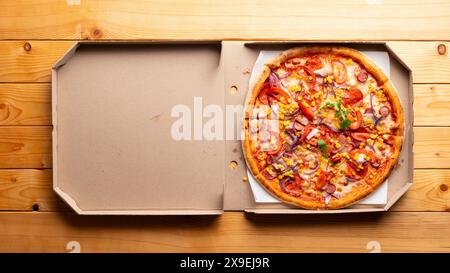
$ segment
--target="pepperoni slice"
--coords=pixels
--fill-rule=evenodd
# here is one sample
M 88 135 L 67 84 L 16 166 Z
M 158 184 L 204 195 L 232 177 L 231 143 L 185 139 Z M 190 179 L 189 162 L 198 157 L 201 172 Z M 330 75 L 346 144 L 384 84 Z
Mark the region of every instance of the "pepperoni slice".
M 328 194 L 333 194 L 336 190 L 336 186 L 333 184 L 329 183 L 327 186 L 326 191 Z
M 333 76 L 336 83 L 340 84 L 345 82 L 347 78 L 347 71 L 346 67 L 341 61 L 337 60 L 333 60 L 332 63 Z
M 367 71 L 363 70 L 361 71 L 357 74 L 357 77 L 358 81 L 362 82 L 362 83 L 366 81 L 367 81 L 368 77 L 368 75 Z
M 389 115 L 390 111 L 389 107 L 385 106 L 382 106 L 379 110 L 380 115 L 384 116 L 382 117 L 387 117 Z
M 353 105 L 359 102 L 363 99 L 363 95 L 361 91 L 357 88 L 355 87 L 353 87 L 348 90 L 346 90 L 345 95 L 345 97 L 343 97 L 343 105 L 346 106 Z

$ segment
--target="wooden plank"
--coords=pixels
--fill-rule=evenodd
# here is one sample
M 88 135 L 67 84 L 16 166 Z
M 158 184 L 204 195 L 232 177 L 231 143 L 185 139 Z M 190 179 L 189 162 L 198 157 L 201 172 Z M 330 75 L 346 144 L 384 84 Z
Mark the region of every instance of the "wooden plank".
M 416 127 L 414 130 L 415 137 L 414 148 L 414 168 L 450 168 L 450 127 Z
M 0 41 L 0 82 L 51 82 L 51 66 L 75 43 L 68 41 Z M 444 55 L 439 55 L 437 48 L 441 42 L 389 42 L 390 45 L 413 71 L 413 81 L 416 83 L 450 83 L 450 60 L 448 52 Z M 31 49 L 26 51 L 26 42 L 30 45 Z M 446 45 L 447 51 L 449 50 L 450 43 L 442 43 Z
M 4 126 L 0 128 L 0 168 L 51 168 L 51 126 Z M 414 164 L 414 168 L 450 168 L 450 127 L 415 127 Z
M 57 195 L 52 188 L 52 171 L 48 169 L 39 170 L 35 169 L 4 169 L 0 171 L 0 210 L 29 211 L 35 210 L 42 211 L 68 210 L 69 208 Z
M 38 41 L 32 41 L 28 42 L 24 41 L 6 41 L 0 42 L 0 82 L 51 82 L 51 68 L 54 63 L 75 43 L 73 42 L 60 42 Z
M 424 169 L 422 170 L 414 170 L 414 179 L 412 187 L 407 192 L 395 205 L 391 210 L 394 211 L 450 211 L 450 170 L 446 169 L 442 169 L 430 170 Z
M 450 85 L 446 84 L 416 84 L 414 87 L 414 124 L 417 126 L 450 126 Z
M 0 125 L 51 125 L 51 97 L 50 99 L 51 88 L 50 84 L 42 84 L 0 84 Z M 450 126 L 450 84 L 414 84 L 414 121 L 416 126 Z
M 381 252 L 450 252 L 450 213 L 400 213 L 396 212 L 346 215 L 248 215 L 238 212 L 228 212 L 218 217 L 201 216 L 193 217 L 186 216 L 126 217 L 86 217 L 60 213 L 0 213 L 0 252 L 68 252 L 67 247 L 79 244 L 81 252 L 369 252 L 368 243 L 374 241 L 379 243 Z
M 51 99 L 50 84 L 0 84 L 0 125 L 51 125 Z
M 51 133 L 52 127 L 48 126 L 0 126 L 0 168 L 52 168 L 51 147 Z
M 0 211 L 4 210 L 29 211 L 33 209 L 33 205 L 38 205 L 40 211 L 64 211 L 71 210 L 54 192 L 52 188 L 52 181 L 51 170 L 15 169 L 9 169 L 5 170 L 0 170 Z M 450 170 L 414 170 L 414 182 L 411 188 L 391 210 L 396 211 L 450 211 Z
M 450 2 L 443 0 L 434 1 L 432 5 L 425 1 L 415 0 L 377 1 L 356 1 L 348 0 L 337 3 L 333 1 L 322 2 L 290 0 L 281 3 L 275 0 L 261 2 L 256 0 L 242 2 L 238 0 L 216 1 L 197 0 L 155 1 L 113 1 L 47 0 L 38 2 L 30 1 L 2 1 L 0 5 L 0 39 L 188 39 L 281 39 L 285 38 L 304 39 L 335 39 L 344 40 L 361 39 L 372 40 L 405 39 L 436 40 L 449 39 L 450 27 Z
M 389 42 L 388 44 L 394 51 L 413 71 L 413 83 L 449 83 L 450 79 L 450 56 L 449 52 L 450 48 L 450 42 L 445 42 L 438 41 L 434 42 Z
M 5 126 L 0 128 L 0 168 L 47 168 L 51 167 L 51 127 L 47 126 L 34 126 L 30 127 L 24 126 Z M 416 168 L 450 168 L 450 127 L 415 127 L 414 163 Z

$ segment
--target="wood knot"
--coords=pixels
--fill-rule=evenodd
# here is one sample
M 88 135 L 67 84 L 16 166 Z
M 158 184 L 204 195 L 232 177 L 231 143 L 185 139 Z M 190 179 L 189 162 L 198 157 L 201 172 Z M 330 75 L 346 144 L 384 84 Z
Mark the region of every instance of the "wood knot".
M 446 53 L 446 45 L 444 44 L 439 44 L 437 48 L 438 53 L 441 55 L 445 55 Z
M 25 51 L 29 52 L 30 50 L 31 52 L 32 47 L 30 43 L 29 42 L 25 42 L 23 47 Z
M 40 209 L 40 208 L 39 204 L 33 204 L 32 207 L 32 211 L 39 211 Z
M 441 184 L 440 186 L 440 190 L 443 191 L 447 191 L 448 190 L 448 186 L 445 184 Z
M 6 108 L 6 104 L 4 103 L 0 103 L 0 109 L 5 109 Z
M 92 37 L 95 38 L 101 38 L 103 36 L 102 31 L 96 28 L 90 33 L 92 33 Z

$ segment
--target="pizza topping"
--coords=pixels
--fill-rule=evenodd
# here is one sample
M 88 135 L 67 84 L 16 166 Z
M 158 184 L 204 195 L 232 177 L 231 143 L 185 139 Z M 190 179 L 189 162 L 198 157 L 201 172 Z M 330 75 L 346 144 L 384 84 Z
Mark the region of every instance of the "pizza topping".
M 305 64 L 305 66 L 314 71 L 320 69 L 324 66 L 322 62 L 318 56 L 312 56 L 308 58 Z
M 328 149 L 327 145 L 323 139 L 320 139 L 318 142 L 318 146 L 323 153 L 325 153 Z
M 307 140 L 309 140 L 318 134 L 316 133 L 319 133 L 319 129 L 317 128 L 313 128 L 308 134 L 306 137 Z
M 358 88 L 354 87 L 352 87 L 345 91 L 345 92 L 343 95 L 343 105 L 347 107 L 347 106 L 351 106 L 356 104 L 360 102 L 363 98 L 363 94 L 362 93 Z
M 299 58 L 293 58 L 289 60 L 284 63 L 285 67 L 291 69 L 293 69 L 297 67 L 301 64 L 302 60 Z
M 368 75 L 367 71 L 363 70 L 361 70 L 358 66 L 358 68 L 354 70 L 355 76 L 357 77 L 358 81 L 363 83 L 367 81 L 368 77 Z
M 277 75 L 273 72 L 271 70 L 269 77 L 269 84 L 271 88 L 275 87 L 280 88 L 282 87 L 281 84 L 280 80 Z
M 313 120 L 315 116 L 314 117 L 314 113 L 311 107 L 304 102 L 300 102 L 299 105 L 300 109 L 304 116 L 311 120 Z
M 363 119 L 361 112 L 358 110 L 351 110 L 347 116 L 347 117 L 350 121 L 349 129 L 355 130 L 359 128 L 361 126 Z
M 306 152 L 301 153 L 300 158 L 301 159 L 300 163 L 302 167 L 301 170 L 301 174 L 304 175 L 311 175 L 315 173 L 318 170 L 320 163 L 318 156 L 316 154 L 309 151 L 304 151 Z
M 389 115 L 390 111 L 390 109 L 386 106 L 384 106 L 380 108 L 379 113 L 381 116 L 386 117 Z
M 344 83 L 347 79 L 347 70 L 345 66 L 341 61 L 337 60 L 333 60 L 332 63 L 333 77 L 336 83 L 340 84 Z
M 336 186 L 333 184 L 330 183 L 327 185 L 326 192 L 331 195 L 332 194 L 336 191 Z
M 276 128 L 261 126 L 248 130 L 258 135 L 257 151 L 253 156 L 258 163 L 258 167 L 266 178 L 279 184 L 280 189 L 287 194 L 304 199 L 310 198 L 329 205 L 333 198 L 338 198 L 352 191 L 352 187 L 363 185 L 377 177 L 377 170 L 389 162 L 394 154 L 396 139 L 397 117 L 383 89 L 374 78 L 359 62 L 355 62 L 350 58 L 320 54 L 292 58 L 273 69 L 262 86 L 257 97 L 257 108 L 269 110 L 255 117 L 259 119 L 276 119 Z

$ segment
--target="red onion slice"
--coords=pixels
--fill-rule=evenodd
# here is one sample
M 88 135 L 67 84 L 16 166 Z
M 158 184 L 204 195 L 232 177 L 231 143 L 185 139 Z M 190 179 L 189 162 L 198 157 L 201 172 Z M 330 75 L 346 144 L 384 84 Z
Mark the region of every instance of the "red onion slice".
M 307 140 L 309 140 L 314 137 L 318 132 L 319 134 L 319 130 L 316 128 L 314 128 L 306 137 Z
M 271 88 L 276 87 L 281 88 L 281 84 L 280 80 L 276 74 L 272 71 L 271 70 L 269 77 L 269 84 Z
M 335 192 L 331 195 L 337 199 L 341 198 L 341 194 L 337 192 Z
M 325 200 L 325 204 L 328 205 L 329 205 L 331 199 L 331 195 L 327 194 L 326 195 Z

